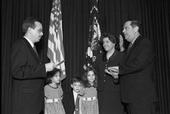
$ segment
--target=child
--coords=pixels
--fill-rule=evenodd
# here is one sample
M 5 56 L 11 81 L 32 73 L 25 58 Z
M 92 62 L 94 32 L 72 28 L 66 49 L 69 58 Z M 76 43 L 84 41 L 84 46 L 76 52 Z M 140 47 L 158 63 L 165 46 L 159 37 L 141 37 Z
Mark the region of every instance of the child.
M 65 114 L 65 111 L 63 107 L 62 101 L 62 97 L 63 93 L 60 82 L 61 80 L 61 70 L 59 69 L 55 69 L 51 72 L 50 72 L 48 76 L 50 76 L 47 79 L 47 83 L 45 87 L 44 86 L 45 96 L 45 114 Z
M 79 97 L 83 95 L 83 91 L 84 85 L 81 78 L 79 77 L 75 77 L 71 80 L 71 84 L 70 88 L 71 87 L 69 91 L 65 92 L 64 93 L 63 100 L 64 106 L 66 113 L 67 114 L 80 114 L 79 105 L 79 101 L 77 99 L 81 98 Z
M 81 98 L 81 102 L 80 106 L 81 114 L 99 114 L 98 102 L 97 95 L 97 89 L 96 91 L 97 85 L 97 78 L 95 72 L 95 71 L 92 67 L 88 67 L 85 74 L 83 78 L 85 82 L 85 87 L 84 94 Z

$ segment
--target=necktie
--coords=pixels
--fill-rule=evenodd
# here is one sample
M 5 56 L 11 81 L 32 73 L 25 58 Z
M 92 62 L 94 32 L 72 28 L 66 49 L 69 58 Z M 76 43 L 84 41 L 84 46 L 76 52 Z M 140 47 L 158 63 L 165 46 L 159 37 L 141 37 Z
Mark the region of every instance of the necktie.
M 133 44 L 131 42 L 128 47 L 128 53 Z
M 75 114 L 79 114 L 79 105 L 80 95 L 78 94 L 76 99 L 75 110 Z
M 37 55 L 38 57 L 38 53 L 35 46 L 33 46 L 33 49 L 34 51 Z

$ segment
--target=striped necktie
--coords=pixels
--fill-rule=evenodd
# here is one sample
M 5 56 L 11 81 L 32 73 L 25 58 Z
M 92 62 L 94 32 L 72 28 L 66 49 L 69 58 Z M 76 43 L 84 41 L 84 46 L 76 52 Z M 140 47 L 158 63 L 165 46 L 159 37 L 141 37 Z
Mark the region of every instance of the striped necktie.
M 33 46 L 33 49 L 34 51 L 37 55 L 38 57 L 38 53 L 35 46 Z

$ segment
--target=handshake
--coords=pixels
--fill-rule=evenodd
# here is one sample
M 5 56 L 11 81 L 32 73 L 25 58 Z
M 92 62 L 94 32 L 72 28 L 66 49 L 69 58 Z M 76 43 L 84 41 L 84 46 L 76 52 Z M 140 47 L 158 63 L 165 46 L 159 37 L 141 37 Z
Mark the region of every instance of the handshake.
M 119 70 L 119 66 L 114 66 L 110 67 L 109 66 L 106 70 L 105 68 L 105 72 L 109 74 L 116 79 L 118 79 Z

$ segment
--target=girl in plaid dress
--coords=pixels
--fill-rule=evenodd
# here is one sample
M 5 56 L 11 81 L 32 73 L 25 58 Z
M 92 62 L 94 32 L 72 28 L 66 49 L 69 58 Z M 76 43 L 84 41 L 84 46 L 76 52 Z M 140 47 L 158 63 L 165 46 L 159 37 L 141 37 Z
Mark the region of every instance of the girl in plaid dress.
M 45 114 L 65 114 L 65 111 L 63 107 L 62 101 L 63 91 L 61 87 L 60 80 L 61 82 L 61 71 L 58 69 L 53 70 L 55 71 L 50 72 L 50 74 L 47 80 L 47 84 L 44 88 L 45 94 Z
M 81 97 L 80 104 L 80 113 L 83 114 L 99 114 L 98 104 L 97 93 L 97 89 L 96 91 L 97 85 L 97 79 L 96 74 L 94 69 L 90 67 L 88 67 L 83 78 L 85 83 L 84 95 Z

